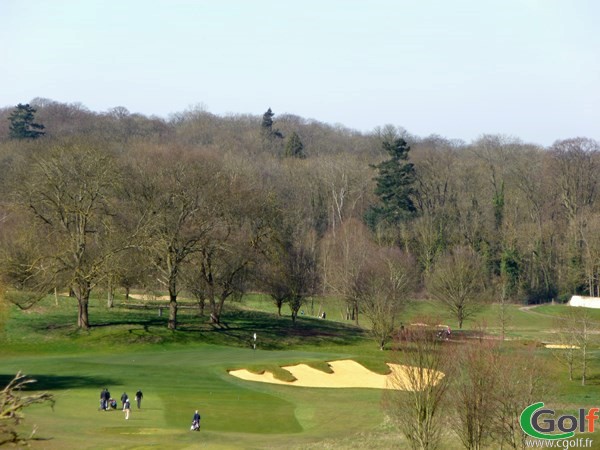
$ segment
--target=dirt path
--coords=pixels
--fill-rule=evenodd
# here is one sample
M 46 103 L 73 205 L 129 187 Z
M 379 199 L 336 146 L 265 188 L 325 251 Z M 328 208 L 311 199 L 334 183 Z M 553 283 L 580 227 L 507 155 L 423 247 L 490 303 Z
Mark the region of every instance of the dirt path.
M 541 305 L 529 305 L 525 306 L 519 307 L 519 310 L 524 312 L 527 313 L 533 314 L 545 317 L 556 318 L 558 316 L 545 313 L 543 313 L 533 310 L 536 308 Z

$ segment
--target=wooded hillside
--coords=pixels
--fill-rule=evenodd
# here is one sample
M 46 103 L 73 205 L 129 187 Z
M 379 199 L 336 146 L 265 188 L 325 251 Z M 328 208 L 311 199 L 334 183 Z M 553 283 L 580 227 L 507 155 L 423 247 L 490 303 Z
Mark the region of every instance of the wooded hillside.
M 509 136 L 485 135 L 471 143 L 451 141 L 440 136 L 418 137 L 388 124 L 369 134 L 277 112 L 222 117 L 195 108 L 165 119 L 133 114 L 121 106 L 100 114 L 80 105 L 33 99 L 35 124 L 45 127 L 36 137 L 11 135 L 11 105 L 0 110 L 1 269 L 5 283 L 16 291 L 11 300 L 27 308 L 40 294 L 56 289 L 71 289 L 79 300 L 79 327 L 88 328 L 87 299 L 95 287 L 165 289 L 171 297 L 170 327 L 176 328 L 177 295 L 183 290 L 192 294 L 218 318 L 226 300 L 252 288 L 270 293 L 276 302 L 290 304 L 294 316 L 307 296 L 336 294 L 348 300 L 349 315 L 369 314 L 373 304 L 397 304 L 410 295 L 438 295 L 463 276 L 448 269 L 459 266 L 476 276 L 472 296 L 491 301 L 540 302 L 566 298 L 569 294 L 600 295 L 600 204 L 598 197 L 599 144 L 582 136 L 556 142 L 549 149 L 527 144 Z

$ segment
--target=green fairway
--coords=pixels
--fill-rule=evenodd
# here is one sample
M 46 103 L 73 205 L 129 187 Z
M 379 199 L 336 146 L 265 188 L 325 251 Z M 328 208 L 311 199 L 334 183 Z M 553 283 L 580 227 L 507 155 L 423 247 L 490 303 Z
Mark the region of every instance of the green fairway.
M 383 358 L 361 330 L 351 326 L 311 318 L 301 319 L 295 328 L 288 318 L 277 318 L 265 312 L 246 308 L 235 308 L 224 316 L 228 327 L 215 329 L 189 311 L 182 310 L 180 330 L 176 332 L 166 330 L 155 309 L 135 310 L 123 307 L 108 310 L 99 299 L 91 304 L 91 315 L 100 325 L 87 332 L 78 332 L 69 321 L 74 307 L 72 299 L 62 298 L 58 306 L 48 299 L 30 312 L 13 311 L 4 333 L 4 351 L 0 363 L 0 379 L 5 385 L 18 370 L 38 380 L 36 389 L 52 391 L 57 401 L 54 410 L 45 405 L 29 407 L 22 431 L 27 434 L 35 424 L 38 430 L 32 448 L 193 448 L 197 445 L 221 448 L 305 447 L 333 436 L 344 436 L 349 430 L 378 432 L 384 418 L 380 406 L 381 392 L 373 389 L 312 389 L 270 385 L 240 380 L 229 375 L 227 370 L 238 368 L 273 369 L 286 364 L 311 361 L 317 367 L 327 360 L 353 357 L 371 367 L 384 369 Z M 124 391 L 132 396 L 139 388 L 145 393 L 141 411 L 134 404 L 130 419 L 126 422 L 122 411 L 99 411 L 99 394 L 105 386 L 117 400 Z M 200 434 L 188 431 L 194 409 L 199 409 L 203 419 Z M 252 332 L 259 333 L 258 350 L 254 351 L 249 344 Z
M 215 328 L 193 310 L 182 310 L 180 329 L 174 332 L 166 330 L 164 317 L 159 317 L 156 308 L 136 309 L 122 302 L 110 311 L 99 298 L 91 304 L 90 316 L 97 324 L 88 332 L 78 332 L 74 325 L 72 299 L 62 298 L 58 306 L 49 298 L 30 312 L 12 310 L 3 335 L 4 344 L 0 361 L 0 381 L 4 386 L 18 370 L 38 380 L 34 388 L 55 394 L 56 404 L 53 410 L 48 405 L 35 405 L 26 410 L 26 419 L 20 429 L 24 435 L 37 427 L 32 449 L 166 448 L 171 449 L 212 448 L 216 449 L 255 448 L 334 448 L 404 448 L 405 442 L 397 430 L 391 427 L 382 409 L 382 391 L 375 389 L 340 389 L 304 388 L 244 381 L 229 375 L 228 369 L 277 370 L 282 366 L 297 363 L 308 363 L 323 370 L 325 360 L 354 359 L 374 371 L 384 374 L 390 357 L 389 351 L 380 351 L 367 332 L 335 316 L 336 306 L 325 301 L 319 308 L 329 308 L 331 321 L 301 316 L 294 328 L 289 318 L 276 316 L 275 307 L 264 298 L 253 296 L 243 303 L 231 306 L 224 316 L 227 327 Z M 547 378 L 564 410 L 594 403 L 600 396 L 600 366 L 593 360 L 588 387 L 581 387 L 577 381 L 569 382 L 550 352 L 540 344 L 535 352 L 552 367 Z M 537 315 L 513 305 L 508 333 L 513 338 L 547 340 L 555 312 L 562 307 L 545 306 Z M 117 401 L 123 392 L 132 396 L 140 388 L 145 398 L 139 411 L 133 401 L 131 416 L 127 422 L 122 410 L 99 411 L 99 394 L 106 387 Z M 496 305 L 484 309 L 465 326 L 472 327 L 478 320 L 487 322 L 491 334 L 498 333 Z M 435 312 L 435 305 L 429 302 L 417 302 L 402 317 L 408 323 L 415 318 Z M 189 430 L 193 413 L 197 408 L 202 416 L 202 430 L 198 434 Z M 444 449 L 461 448 L 455 438 L 448 433 Z M 251 349 L 251 334 L 258 333 L 258 350 Z M 515 340 L 507 350 L 518 352 L 521 340 Z M 442 312 L 440 319 L 451 323 L 451 317 Z
M 277 351 L 269 352 L 211 346 L 194 346 L 193 349 L 165 349 L 158 351 L 127 352 L 116 354 L 7 358 L 2 361 L 3 381 L 7 381 L 11 374 L 19 370 L 39 380 L 36 388 L 53 391 L 57 399 L 55 411 L 41 405 L 28 410 L 28 425 L 35 423 L 39 428 L 38 436 L 52 439 L 43 443 L 43 448 L 84 448 L 118 447 L 129 448 L 133 445 L 162 446 L 168 441 L 170 448 L 184 448 L 200 439 L 204 442 L 226 442 L 238 434 L 241 447 L 256 445 L 260 448 L 268 442 L 277 443 L 283 435 L 289 435 L 280 444 L 299 434 L 303 440 L 343 434 L 347 429 L 367 429 L 375 427 L 383 420 L 379 405 L 381 394 L 376 390 L 358 390 L 312 389 L 276 386 L 242 381 L 228 375 L 227 368 L 264 364 L 334 359 L 343 355 Z M 123 391 L 131 395 L 141 388 L 145 396 L 140 411 L 134 406 L 130 420 L 126 422 L 122 411 L 98 411 L 100 390 L 107 386 L 114 398 L 119 398 Z M 195 409 L 199 409 L 203 417 L 201 433 L 189 433 L 191 417 Z M 340 410 L 355 412 L 339 420 Z

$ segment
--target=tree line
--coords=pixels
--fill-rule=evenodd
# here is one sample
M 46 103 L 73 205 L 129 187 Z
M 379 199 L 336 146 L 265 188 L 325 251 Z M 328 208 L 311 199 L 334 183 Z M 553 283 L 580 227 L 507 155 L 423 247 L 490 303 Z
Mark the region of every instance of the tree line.
M 368 319 L 382 348 L 408 299 L 425 296 L 438 299 L 454 314 L 458 327 L 485 301 L 534 303 L 564 299 L 572 294 L 599 295 L 600 243 L 598 188 L 599 143 L 591 139 L 578 137 L 558 141 L 546 149 L 501 135 L 484 135 L 469 144 L 437 136 L 419 137 L 388 124 L 367 134 L 290 115 L 276 116 L 270 108 L 262 115 L 215 116 L 198 106 L 165 119 L 134 114 L 121 106 L 99 114 L 80 105 L 35 98 L 30 104 L 0 109 L 0 195 L 1 245 L 0 268 L 12 301 L 24 308 L 36 301 L 37 294 L 57 288 L 73 290 L 79 303 L 78 326 L 85 329 L 91 325 L 87 312 L 90 292 L 100 286 L 107 289 L 158 288 L 168 291 L 170 299 L 169 328 L 177 328 L 177 299 L 182 291 L 192 294 L 217 322 L 227 300 L 248 290 L 267 292 L 279 308 L 288 303 L 294 320 L 307 297 L 334 294 L 346 300 L 348 320 Z

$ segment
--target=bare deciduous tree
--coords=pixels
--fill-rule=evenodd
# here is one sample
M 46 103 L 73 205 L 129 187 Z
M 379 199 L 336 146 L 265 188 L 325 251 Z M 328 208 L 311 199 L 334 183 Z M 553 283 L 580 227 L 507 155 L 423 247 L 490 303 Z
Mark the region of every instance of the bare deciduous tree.
M 486 443 L 491 441 L 496 411 L 495 404 L 496 400 L 494 395 L 499 387 L 498 375 L 500 367 L 500 357 L 496 347 L 492 342 L 481 340 L 465 346 L 457 356 L 454 361 L 457 366 L 456 378 L 451 395 L 452 400 L 451 404 L 453 427 L 464 447 L 470 450 L 480 450 Z
M 465 247 L 456 247 L 441 257 L 431 273 L 426 278 L 426 285 L 428 293 L 443 304 L 446 308 L 450 310 L 457 320 L 459 328 L 462 328 L 464 320 L 470 317 L 478 311 L 482 303 L 480 296 L 484 289 L 484 279 L 482 269 L 482 263 L 478 255 L 470 249 Z
M 406 367 L 405 371 L 392 377 L 392 385 L 396 390 L 385 391 L 384 406 L 408 441 L 412 449 L 435 449 L 440 447 L 440 440 L 446 421 L 444 414 L 444 401 L 453 376 L 451 375 L 453 354 L 442 341 L 438 339 L 434 330 L 438 321 L 425 318 L 418 321 L 429 326 L 411 328 L 404 331 L 395 342 L 394 361 Z
M 25 395 L 21 392 L 29 385 L 37 381 L 27 377 L 19 372 L 0 393 L 0 446 L 10 443 L 16 444 L 20 443 L 24 443 L 32 439 L 36 430 L 35 426 L 29 437 L 20 437 L 17 431 L 16 427 L 24 420 L 25 416 L 22 411 L 26 408 L 34 404 L 44 403 L 49 402 L 53 407 L 54 403 L 54 397 L 50 394 L 46 392 Z
M 584 307 L 570 307 L 567 312 L 561 315 L 555 322 L 558 330 L 557 336 L 559 337 L 561 348 L 557 349 L 556 355 L 561 361 L 567 365 L 569 373 L 569 380 L 572 381 L 574 377 L 574 369 L 578 367 L 581 371 L 581 382 L 582 386 L 586 385 L 590 357 L 593 357 L 589 347 L 597 340 L 598 323 L 594 321 L 589 309 Z
M 44 250 L 44 254 L 37 255 L 36 264 L 41 273 L 63 278 L 76 295 L 78 302 L 78 328 L 89 329 L 88 305 L 91 291 L 103 279 L 107 262 L 122 246 L 122 242 L 117 244 L 110 239 L 117 225 L 112 204 L 119 178 L 115 164 L 110 155 L 86 143 L 58 145 L 47 153 L 35 158 L 17 192 L 16 203 L 26 209 L 36 220 L 38 225 L 46 234 L 49 245 L 37 248 Z
M 583 267 L 588 294 L 592 296 L 600 296 L 600 214 L 596 213 L 582 214 L 581 218 L 578 222 L 578 226 L 580 238 Z
M 210 161 L 200 161 L 196 159 L 182 160 L 175 163 L 163 160 L 164 156 L 160 151 L 153 155 L 149 154 L 145 160 L 138 161 L 132 195 L 144 223 L 144 235 L 140 242 L 140 247 L 144 249 L 158 273 L 158 279 L 169 292 L 169 310 L 168 329 L 177 329 L 177 297 L 181 289 L 180 273 L 185 262 L 195 253 L 199 252 L 203 247 L 214 224 L 214 218 L 218 216 L 218 208 L 210 198 L 210 192 L 219 192 L 218 180 L 210 176 L 217 171 L 210 166 Z
M 560 193 L 560 200 L 569 220 L 573 220 L 583 211 L 593 205 L 598 195 L 598 183 L 597 174 L 600 163 L 600 144 L 592 139 L 580 138 L 575 138 L 555 142 L 551 149 L 553 174 Z
M 292 320 L 295 324 L 299 312 L 306 299 L 317 294 L 320 281 L 317 263 L 317 255 L 314 250 L 314 246 L 299 237 L 293 238 L 289 236 L 282 240 L 276 239 L 271 245 L 267 255 L 267 262 L 263 273 L 262 286 L 274 299 L 278 298 L 290 306 Z
M 222 222 L 219 226 L 215 226 L 207 235 L 199 249 L 189 260 L 189 264 L 184 269 L 185 286 L 193 293 L 199 302 L 201 315 L 203 314 L 205 301 L 210 305 L 212 322 L 219 323 L 225 302 L 229 297 L 235 294 L 242 295 L 244 288 L 244 284 L 249 268 L 253 264 L 256 254 L 260 231 L 256 230 L 252 231 L 248 226 L 240 226 L 229 223 L 226 227 Z
M 494 393 L 495 405 L 495 422 L 493 426 L 495 439 L 502 447 L 506 444 L 509 448 L 525 450 L 526 446 L 526 441 L 529 437 L 522 429 L 520 425 L 520 416 L 523 410 L 528 406 L 542 398 L 549 400 L 547 385 L 547 381 L 544 376 L 546 372 L 542 361 L 534 355 L 532 348 L 508 353 L 501 353 L 499 356 L 497 388 Z
M 382 351 L 396 329 L 400 314 L 409 302 L 408 295 L 414 291 L 416 275 L 414 268 L 416 262 L 409 256 L 396 249 L 390 248 L 379 248 L 375 247 L 364 269 L 361 273 L 357 285 L 357 293 L 360 309 L 370 322 L 371 328 L 371 333 Z
M 339 226 L 337 231 L 328 234 L 323 242 L 323 258 L 326 287 L 328 291 L 344 299 L 346 305 L 345 320 L 354 320 L 358 326 L 359 318 L 360 286 L 372 252 L 375 247 L 369 237 L 369 232 L 366 226 L 361 222 L 354 219 L 350 219 Z

